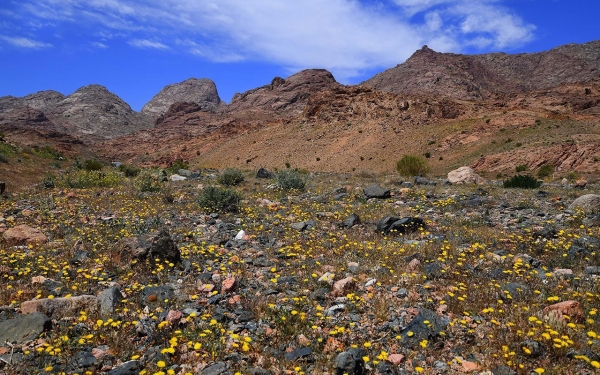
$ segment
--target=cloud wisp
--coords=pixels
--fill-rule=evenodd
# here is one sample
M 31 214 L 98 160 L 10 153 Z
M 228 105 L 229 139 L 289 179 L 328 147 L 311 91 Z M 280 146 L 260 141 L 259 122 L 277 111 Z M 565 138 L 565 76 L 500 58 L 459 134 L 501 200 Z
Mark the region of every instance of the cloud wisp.
M 36 40 L 24 37 L 8 36 L 0 35 L 0 39 L 9 44 L 16 47 L 26 49 L 40 49 L 53 47 L 53 44 L 46 43 Z
M 437 51 L 461 52 L 466 49 L 511 49 L 533 39 L 535 27 L 527 23 L 498 0 L 381 0 L 378 7 L 365 0 L 306 0 L 300 1 L 238 0 L 23 0 L 10 11 L 17 16 L 26 16 L 89 31 L 91 40 L 93 34 L 121 34 L 132 47 L 192 54 L 214 62 L 263 61 L 281 65 L 291 71 L 303 68 L 322 67 L 332 71 L 340 78 L 355 76 L 368 69 L 386 67 L 402 62 L 425 43 Z M 104 39 L 102 45 L 109 45 Z

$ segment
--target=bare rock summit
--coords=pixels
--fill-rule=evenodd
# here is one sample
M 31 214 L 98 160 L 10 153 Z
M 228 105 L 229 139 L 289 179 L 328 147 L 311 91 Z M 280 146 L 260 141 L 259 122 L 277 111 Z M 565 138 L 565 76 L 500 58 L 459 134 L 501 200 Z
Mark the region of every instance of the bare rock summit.
M 191 78 L 179 83 L 171 84 L 166 86 L 143 107 L 141 113 L 155 118 L 166 113 L 170 106 L 179 102 L 196 103 L 203 111 L 214 112 L 223 104 L 218 94 L 216 86 L 212 80 L 204 78 L 199 79 Z

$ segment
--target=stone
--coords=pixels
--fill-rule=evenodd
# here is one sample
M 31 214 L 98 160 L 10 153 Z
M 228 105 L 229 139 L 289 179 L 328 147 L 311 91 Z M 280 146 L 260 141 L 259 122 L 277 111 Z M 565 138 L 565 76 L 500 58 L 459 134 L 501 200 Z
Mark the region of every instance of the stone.
M 231 292 L 235 289 L 237 285 L 236 278 L 234 277 L 230 277 L 225 279 L 222 283 L 221 292 L 223 294 Z
M 160 286 L 156 286 L 148 287 L 144 288 L 141 294 L 141 305 L 156 304 L 162 304 L 164 300 L 172 300 L 174 296 L 174 291 L 172 287 L 165 285 Z
M 35 339 L 42 333 L 51 329 L 52 325 L 51 319 L 46 315 L 40 312 L 32 312 L 34 313 L 18 316 L 18 317 L 0 322 L 0 343 L 4 344 L 7 341 L 16 344 L 21 344 Z
M 404 355 L 395 353 L 396 354 L 392 354 L 388 355 L 388 361 L 397 366 L 398 365 L 405 359 Z
M 187 177 L 176 174 L 174 174 L 170 176 L 170 180 L 175 182 L 178 181 L 183 181 L 187 179 Z
M 303 348 L 299 348 L 292 350 L 294 351 L 289 352 L 284 355 L 285 359 L 289 361 L 294 361 L 303 358 L 307 357 L 312 354 L 312 349 L 309 347 L 301 347 Z
M 357 214 L 353 214 L 343 221 L 342 226 L 346 228 L 352 228 L 352 227 L 361 223 L 361 221 L 358 215 Z
M 576 188 L 582 189 L 586 187 L 587 183 L 588 183 L 587 180 L 583 179 L 579 179 L 574 183 L 573 187 Z
M 8 246 L 29 245 L 29 244 L 40 243 L 42 244 L 48 242 L 48 238 L 43 234 L 41 230 L 22 224 L 6 230 L 3 234 L 3 238 L 4 238 Z
M 218 362 L 214 364 L 207 367 L 199 373 L 201 374 L 199 375 L 219 375 L 224 373 L 227 371 L 227 367 L 226 363 L 222 362 Z
M 468 361 L 462 361 L 462 367 L 464 372 L 470 373 L 475 371 L 479 371 L 481 369 L 480 367 L 477 363 Z
M 385 189 L 377 185 L 372 185 L 363 189 L 363 192 L 366 197 L 369 198 L 386 199 L 391 197 L 391 193 L 389 189 Z
M 4 192 L 6 188 L 6 183 L 4 182 L 0 182 L 0 194 L 1 196 Z
M 428 179 L 421 176 L 416 176 L 414 180 L 414 185 L 418 186 L 419 185 L 430 185 L 434 186 L 438 184 L 435 182 L 429 181 Z
M 336 296 L 344 296 L 353 290 L 356 286 L 356 284 L 353 278 L 354 277 L 346 277 L 346 278 L 336 281 L 333 285 L 332 293 Z
M 413 232 L 426 227 L 425 223 L 422 219 L 414 217 L 406 217 L 400 218 L 392 216 L 382 218 L 377 225 L 377 231 L 386 234 L 388 234 L 393 231 L 399 234 L 405 234 Z
M 463 166 L 448 173 L 448 181 L 453 184 L 479 184 L 484 182 L 484 179 L 477 174 L 472 168 L 467 166 Z
M 335 375 L 366 375 L 365 363 L 362 357 L 366 356 L 366 352 L 362 349 L 358 348 L 352 348 L 347 351 L 339 353 L 335 359 L 334 364 L 335 371 Z
M 395 367 L 392 363 L 389 362 L 384 360 L 384 361 L 379 362 L 376 367 L 376 374 L 379 375 L 397 375 L 398 373 Z
M 411 349 L 417 348 L 422 340 L 427 340 L 431 342 L 441 337 L 440 332 L 444 331 L 448 323 L 446 319 L 441 317 L 431 310 L 420 308 L 416 317 L 407 324 L 400 332 L 402 337 L 401 341 L 403 345 Z M 408 333 L 412 331 L 412 335 Z
M 82 295 L 66 298 L 62 297 L 58 298 L 45 298 L 26 301 L 21 304 L 21 314 L 30 314 L 36 312 L 40 312 L 45 314 L 54 318 L 58 318 L 78 316 L 79 312 L 83 311 L 90 312 L 95 312 L 98 308 L 98 297 L 91 295 Z
M 128 361 L 109 371 L 108 371 L 107 375 L 137 375 L 141 369 L 140 362 L 136 360 L 130 360 L 132 361 Z
M 508 367 L 506 366 L 501 365 L 493 369 L 492 372 L 493 375 L 517 375 L 517 372 L 516 372 Z
M 167 321 L 171 323 L 172 324 L 176 324 L 181 320 L 182 316 L 183 315 L 181 311 L 175 310 L 169 310 L 165 319 Z
M 106 289 L 100 293 L 98 297 L 98 301 L 100 309 L 100 314 L 104 317 L 110 317 L 114 314 L 116 306 L 118 305 L 123 298 L 121 293 L 118 288 L 115 286 Z
M 579 208 L 587 212 L 592 211 L 600 211 L 600 195 L 594 194 L 587 194 L 582 196 L 581 196 L 576 199 L 569 205 L 569 209 Z
M 264 168 L 260 167 L 256 174 L 256 178 L 260 178 L 267 179 L 273 178 L 273 173 L 270 172 Z
M 578 322 L 582 322 L 585 320 L 585 316 L 578 301 L 570 300 L 561 302 L 545 307 L 543 311 L 545 315 L 550 313 L 552 311 L 558 311 L 560 314 L 569 316 L 572 321 Z
M 139 246 L 143 250 L 141 255 L 145 254 L 151 257 L 166 260 L 170 262 L 176 263 L 181 260 L 181 253 L 174 241 L 166 230 L 160 230 L 162 231 L 141 235 L 138 239 Z

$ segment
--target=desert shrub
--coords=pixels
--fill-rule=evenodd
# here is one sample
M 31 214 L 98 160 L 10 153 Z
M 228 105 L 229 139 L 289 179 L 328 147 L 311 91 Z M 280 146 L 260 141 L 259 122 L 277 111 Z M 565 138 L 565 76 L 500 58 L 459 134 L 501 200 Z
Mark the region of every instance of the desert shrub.
M 508 179 L 503 182 L 503 188 L 514 188 L 531 189 L 535 189 L 540 187 L 543 182 L 539 181 L 532 176 L 528 175 L 516 175 Z
M 296 190 L 303 191 L 306 186 L 306 180 L 301 175 L 299 171 L 295 170 L 287 169 L 276 172 L 275 179 L 275 185 L 279 188 L 283 190 Z
M 201 207 L 211 211 L 230 212 L 237 212 L 239 208 L 239 203 L 242 198 L 241 194 L 229 188 L 214 186 L 208 186 L 202 190 L 197 200 L 198 205 Z
M 423 155 L 428 159 L 431 157 L 431 153 L 429 152 L 427 152 Z
M 35 148 L 33 149 L 33 153 L 38 156 L 47 159 L 61 160 L 64 159 L 64 155 L 59 151 L 50 146 L 42 146 L 44 147 Z
M 189 168 L 189 164 L 185 162 L 181 159 L 178 159 L 170 165 L 166 170 L 172 174 L 178 173 L 179 169 L 187 169 Z
M 578 174 L 575 172 L 570 172 L 565 176 L 569 182 L 575 182 L 578 178 Z
M 11 157 L 15 155 L 16 151 L 16 149 L 8 144 L 1 142 L 0 143 L 0 156 L 9 157 Z
M 244 181 L 244 177 L 242 173 L 239 169 L 233 168 L 226 168 L 217 178 L 217 182 L 225 186 L 234 186 L 239 184 Z
M 396 169 L 399 174 L 403 176 L 415 176 L 427 174 L 430 170 L 428 163 L 425 159 L 419 156 L 413 155 L 404 155 L 396 164 Z
M 47 174 L 43 179 L 41 183 L 41 186 L 45 189 L 53 189 L 55 186 L 55 176 L 51 174 Z
M 136 167 L 132 165 L 125 164 L 121 164 L 120 166 L 119 164 L 119 171 L 120 171 L 127 177 L 134 177 L 138 176 L 141 170 L 141 168 Z
M 103 187 L 111 187 L 119 185 L 121 182 L 122 176 L 116 172 L 104 172 L 96 170 L 84 170 L 71 170 L 61 175 L 59 179 L 55 181 L 58 186 L 70 188 L 80 188 Z
M 537 173 L 537 176 L 540 178 L 544 178 L 550 176 L 554 171 L 554 169 L 552 165 L 544 165 L 540 167 Z
M 140 192 L 157 192 L 161 190 L 161 183 L 157 176 L 153 175 L 150 171 L 144 171 L 140 173 L 135 179 L 133 183 L 134 187 Z
M 517 173 L 523 172 L 527 170 L 528 168 L 529 167 L 525 164 L 519 164 L 521 165 L 517 165 L 516 168 L 515 167 Z
M 83 169 L 87 171 L 98 171 L 102 170 L 103 166 L 104 166 L 102 162 L 98 161 L 99 160 L 87 159 L 89 160 L 85 160 L 82 166 Z

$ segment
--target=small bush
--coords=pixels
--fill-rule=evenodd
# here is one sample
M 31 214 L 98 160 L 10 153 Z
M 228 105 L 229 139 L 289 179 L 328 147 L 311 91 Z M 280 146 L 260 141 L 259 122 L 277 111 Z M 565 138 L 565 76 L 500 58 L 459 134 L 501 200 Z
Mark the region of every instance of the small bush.
M 543 182 L 539 181 L 532 176 L 528 175 L 516 175 L 511 178 L 504 181 L 502 186 L 505 188 L 514 188 L 531 189 L 535 189 L 540 187 Z
M 424 154 L 425 158 L 429 159 L 431 157 L 431 153 L 429 152 L 427 152 Z
M 215 186 L 208 186 L 202 190 L 197 200 L 199 206 L 210 211 L 231 212 L 237 212 L 239 209 L 239 203 L 242 198 L 241 194 L 232 189 Z
M 570 172 L 565 176 L 569 182 L 575 182 L 578 178 L 578 174 L 575 172 Z
M 83 169 L 87 171 L 98 171 L 102 170 L 103 166 L 104 166 L 102 162 L 96 160 L 90 159 L 84 161 L 83 165 Z
M 187 169 L 189 168 L 189 164 L 185 162 L 181 159 L 178 159 L 170 165 L 167 169 L 167 171 L 171 174 L 176 174 L 179 170 L 180 169 Z
M 234 186 L 239 184 L 244 181 L 244 177 L 242 173 L 239 169 L 231 168 L 226 168 L 217 178 L 217 182 L 225 186 Z
M 544 178 L 550 176 L 554 171 L 554 169 L 552 165 L 544 165 L 540 167 L 537 173 L 537 176 L 540 178 Z
M 275 185 L 279 188 L 283 190 L 296 190 L 303 191 L 306 186 L 306 180 L 302 177 L 298 171 L 289 169 L 283 169 L 285 170 L 278 171 L 275 176 Z
M 149 171 L 145 171 L 139 174 L 135 179 L 133 184 L 135 188 L 141 192 L 157 192 L 161 190 L 161 183 L 158 178 Z
M 42 181 L 42 187 L 45 189 L 53 189 L 55 186 L 55 176 L 51 174 L 47 174 Z
M 430 170 L 427 160 L 419 156 L 411 155 L 404 155 L 396 164 L 396 170 L 400 175 L 409 177 L 427 174 Z
M 64 155 L 62 153 L 50 146 L 42 146 L 44 147 L 35 148 L 33 149 L 33 153 L 38 156 L 47 159 L 60 160 L 64 159 Z
M 134 177 L 138 176 L 141 170 L 141 168 L 136 167 L 132 165 L 125 164 L 121 164 L 119 167 L 119 171 L 123 172 L 126 177 Z
M 0 143 L 0 156 L 9 157 L 14 156 L 16 152 L 16 149 L 8 144 L 1 142 Z
M 522 165 L 517 165 L 516 168 L 515 167 L 517 173 L 523 172 L 527 170 L 528 168 L 529 167 L 525 164 L 520 164 Z

